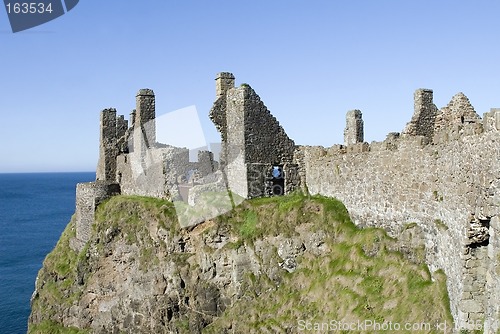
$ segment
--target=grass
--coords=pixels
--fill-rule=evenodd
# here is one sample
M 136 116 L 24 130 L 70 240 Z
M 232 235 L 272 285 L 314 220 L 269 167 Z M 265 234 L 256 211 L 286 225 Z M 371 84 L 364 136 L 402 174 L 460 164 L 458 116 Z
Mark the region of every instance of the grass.
M 37 288 L 38 294 L 33 300 L 32 310 L 38 309 L 43 313 L 46 320 L 37 325 L 31 324 L 29 327 L 29 333 L 87 333 L 84 331 L 80 332 L 75 329 L 65 329 L 49 319 L 57 317 L 57 309 L 61 307 L 68 308 L 80 298 L 83 288 L 75 284 L 77 277 L 77 267 L 79 262 L 82 257 L 69 247 L 70 240 L 76 235 L 74 216 L 63 232 L 56 246 L 52 252 L 48 254 L 43 263 L 43 267 L 38 276 Z
M 240 226 L 239 231 L 240 234 L 243 239 L 249 239 L 254 237 L 256 232 L 256 227 L 258 222 L 258 218 L 256 212 L 252 211 L 247 211 L 244 223 Z
M 443 196 L 438 194 L 437 190 L 434 190 L 433 193 L 434 200 L 437 201 L 442 202 L 443 200 Z
M 88 334 L 92 333 L 88 330 L 82 330 L 77 328 L 71 327 L 65 327 L 56 322 L 48 320 L 44 320 L 39 324 L 31 325 L 28 334 Z
M 448 226 L 440 219 L 436 219 L 435 218 L 434 223 L 438 228 L 439 230 L 444 231 L 448 230 Z

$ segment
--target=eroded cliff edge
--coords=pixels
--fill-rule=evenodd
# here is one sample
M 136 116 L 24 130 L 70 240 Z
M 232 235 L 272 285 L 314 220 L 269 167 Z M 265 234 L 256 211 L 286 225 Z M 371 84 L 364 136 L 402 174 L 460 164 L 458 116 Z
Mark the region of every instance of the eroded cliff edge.
M 54 250 L 47 257 L 37 279 L 29 325 L 29 333 L 225 333 L 298 332 L 302 326 L 333 321 L 349 322 L 370 320 L 381 323 L 446 323 L 451 327 L 452 321 L 446 289 L 446 277 L 439 271 L 431 274 L 425 264 L 422 233 L 416 224 L 407 224 L 398 241 L 389 237 L 383 230 L 371 228 L 359 229 L 353 225 L 344 206 L 338 201 L 323 197 L 293 194 L 283 197 L 264 198 L 246 201 L 228 213 L 189 229 L 179 229 L 174 208 L 170 201 L 136 196 L 115 196 L 98 206 L 90 238 L 79 254 L 68 246 L 75 233 L 74 221 L 70 222 Z

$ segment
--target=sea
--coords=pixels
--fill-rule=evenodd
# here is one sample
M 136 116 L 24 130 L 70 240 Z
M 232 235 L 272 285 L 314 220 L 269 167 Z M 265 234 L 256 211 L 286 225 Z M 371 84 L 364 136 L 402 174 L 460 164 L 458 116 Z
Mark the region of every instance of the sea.
M 52 250 L 75 210 L 75 198 L 76 184 L 80 182 L 87 182 L 95 180 L 95 173 L 87 172 L 78 173 L 42 173 L 0 174 L 0 334 L 18 334 L 27 332 L 27 324 L 30 311 L 30 299 L 33 292 L 36 277 L 46 255 Z

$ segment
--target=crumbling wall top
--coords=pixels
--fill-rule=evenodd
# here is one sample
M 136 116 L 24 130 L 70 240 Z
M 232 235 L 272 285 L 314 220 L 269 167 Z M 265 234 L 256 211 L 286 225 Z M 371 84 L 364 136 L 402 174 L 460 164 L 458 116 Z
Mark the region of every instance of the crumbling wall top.
M 136 95 L 137 96 L 153 96 L 155 95 L 153 90 L 151 89 L 140 89 Z
M 433 138 L 435 120 L 438 108 L 433 104 L 433 91 L 430 89 L 417 89 L 414 94 L 414 113 L 411 120 L 407 125 L 402 134 L 404 135 L 417 136 L 424 136 L 428 138 Z
M 346 115 L 346 127 L 344 131 L 344 141 L 345 145 L 350 145 L 358 143 L 362 143 L 364 140 L 364 132 L 363 125 L 362 114 L 360 110 L 349 110 Z
M 437 130 L 445 128 L 450 126 L 454 124 L 463 124 L 466 122 L 476 122 L 480 120 L 479 115 L 475 111 L 468 98 L 461 91 L 455 95 L 451 99 L 447 106 L 443 107 L 440 111 L 437 116 L 435 125 Z
M 235 78 L 233 74 L 229 72 L 222 72 L 218 73 L 215 80 L 216 80 L 216 96 L 217 98 L 225 95 L 227 91 L 235 86 Z

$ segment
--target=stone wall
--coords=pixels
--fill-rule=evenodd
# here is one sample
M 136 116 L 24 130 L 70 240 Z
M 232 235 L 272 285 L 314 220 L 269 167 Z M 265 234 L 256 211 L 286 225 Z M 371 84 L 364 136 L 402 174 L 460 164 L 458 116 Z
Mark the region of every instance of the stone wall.
M 483 114 L 483 122 L 484 130 L 487 131 L 497 130 L 500 131 L 500 108 L 493 108 L 488 112 Z
M 344 133 L 344 141 L 345 145 L 350 145 L 358 143 L 362 143 L 364 140 L 364 132 L 363 125 L 362 114 L 360 110 L 352 110 L 347 112 L 346 119 L 346 127 Z
M 188 171 L 198 168 L 196 163 L 189 163 L 189 150 L 185 148 L 179 148 L 170 146 L 146 150 L 145 154 L 138 152 L 132 152 L 128 154 L 123 154 L 117 157 L 117 168 L 118 180 L 121 186 L 123 194 L 132 195 L 148 196 L 173 200 L 178 198 L 178 192 L 177 185 L 186 182 Z
M 88 241 L 91 234 L 91 227 L 94 222 L 95 211 L 98 205 L 103 201 L 112 196 L 120 194 L 120 188 L 119 184 L 106 181 L 94 181 L 96 182 L 80 183 L 78 184 L 76 190 L 76 208 L 75 212 L 76 238 L 71 241 L 71 245 L 74 250 L 79 251 L 83 248 L 84 244 Z
M 461 92 L 454 96 L 448 104 L 448 105 L 440 109 L 435 118 L 435 127 L 433 135 L 433 142 L 437 143 L 460 139 L 458 137 L 483 133 L 483 123 L 480 117 L 475 111 L 468 98 Z
M 433 91 L 429 89 L 417 89 L 414 94 L 414 113 L 412 118 L 402 133 L 406 135 L 415 135 L 424 136 L 432 140 L 435 124 L 435 120 L 437 113 L 437 108 L 433 102 Z
M 116 177 L 116 158 L 118 154 L 117 143 L 117 122 L 116 109 L 112 108 L 101 111 L 100 118 L 100 136 L 99 159 L 96 174 L 96 178 L 97 180 L 114 182 Z
M 215 80 L 216 80 L 216 96 L 217 98 L 225 96 L 226 93 L 228 89 L 234 88 L 235 82 L 235 78 L 233 74 L 228 72 L 222 72 L 218 73 Z
M 253 89 L 246 83 L 234 89 L 234 76 L 229 73 L 220 73 L 216 78 L 217 94 L 217 99 L 210 113 L 210 117 L 221 134 L 222 142 L 221 167 L 226 177 L 228 188 L 233 192 L 245 198 L 264 196 L 269 194 L 269 180 L 273 166 L 281 168 L 286 164 L 292 163 L 295 146 L 294 142 L 287 135 L 277 120 L 270 112 Z M 290 191 L 296 187 L 298 178 L 293 174 L 293 168 L 283 175 L 290 180 L 286 181 Z M 287 188 L 283 187 L 283 194 Z
M 195 164 L 195 169 L 200 173 L 200 177 L 203 177 L 213 173 L 218 169 L 218 165 L 214 160 L 214 156 L 212 152 L 208 151 L 198 151 L 198 163 Z
M 424 231 L 427 252 L 426 260 L 432 270 L 443 269 L 448 277 L 448 286 L 453 316 L 458 323 L 463 325 L 484 317 L 486 313 L 491 313 L 493 297 L 499 294 L 486 288 L 498 280 L 494 271 L 498 269 L 499 262 L 495 255 L 498 251 L 498 245 L 492 243 L 471 245 L 467 243 L 467 232 L 475 218 L 497 222 L 500 214 L 500 132 L 493 130 L 477 135 L 465 135 L 456 140 L 427 146 L 428 136 L 407 136 L 403 138 L 393 135 L 383 142 L 371 144 L 366 151 L 353 152 L 342 146 L 325 149 L 321 147 L 300 147 L 299 152 L 309 193 L 337 197 L 346 205 L 355 223 L 361 226 L 383 227 L 393 235 L 399 235 L 406 224 L 417 223 Z M 496 227 L 489 226 L 490 236 Z M 488 267 L 489 276 L 485 274 Z
M 156 125 L 155 120 L 156 116 L 155 111 L 155 97 L 154 92 L 150 89 L 140 89 L 136 96 L 136 110 L 134 118 L 133 145 L 135 152 L 140 152 L 143 156 L 146 154 L 146 150 L 155 146 L 156 144 Z

